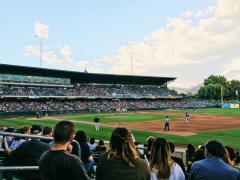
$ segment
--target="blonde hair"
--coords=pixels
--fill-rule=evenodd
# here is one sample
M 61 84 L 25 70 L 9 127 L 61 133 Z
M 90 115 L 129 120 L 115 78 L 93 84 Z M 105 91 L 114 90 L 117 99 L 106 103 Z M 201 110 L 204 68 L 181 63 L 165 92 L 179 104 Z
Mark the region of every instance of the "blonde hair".
M 230 158 L 230 155 L 227 149 L 225 148 L 224 147 L 225 153 L 225 155 L 223 157 L 223 161 L 228 164 L 232 166 L 234 165 Z
M 173 163 L 171 156 L 171 151 L 168 142 L 165 138 L 158 137 L 153 141 L 150 158 L 150 163 L 149 161 L 150 167 L 150 171 L 153 171 L 153 169 L 157 170 L 157 179 L 167 179 L 170 177 L 171 173 L 171 167 Z
M 123 159 L 127 164 L 128 165 L 133 167 L 133 165 L 131 161 L 136 159 L 139 158 L 137 151 L 134 144 L 131 136 L 131 132 L 126 128 L 122 127 L 117 127 L 119 128 L 114 129 L 112 133 L 109 146 L 110 148 L 110 152 L 108 156 L 108 160 L 112 158 L 112 157 L 119 158 L 123 158 Z

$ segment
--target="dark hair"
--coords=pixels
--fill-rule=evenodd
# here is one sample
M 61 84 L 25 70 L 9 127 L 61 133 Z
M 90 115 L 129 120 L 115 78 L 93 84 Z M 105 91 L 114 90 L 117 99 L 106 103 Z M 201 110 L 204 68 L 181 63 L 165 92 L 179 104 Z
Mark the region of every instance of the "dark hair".
M 101 141 L 100 139 L 98 145 L 99 147 L 104 146 L 104 142 L 101 138 Z
M 151 151 L 152 144 L 155 138 L 151 136 L 149 138 L 148 136 L 147 143 L 147 150 L 150 151 Z
M 165 117 L 168 118 L 168 116 Z
M 170 149 L 172 153 L 175 151 L 175 146 L 172 142 L 168 142 Z
M 206 148 L 209 153 L 214 156 L 216 156 L 222 158 L 224 156 L 225 152 L 223 145 L 219 142 L 215 140 L 211 140 L 213 141 L 209 141 L 206 145 Z
M 236 152 L 236 150 L 231 146 L 226 145 L 225 147 L 227 150 L 229 154 L 231 160 L 235 159 L 237 157 Z
M 205 159 L 205 157 L 204 150 L 200 149 L 196 150 L 194 157 L 194 161 L 198 161 L 204 159 Z
M 80 130 L 76 133 L 76 134 L 74 138 L 79 144 L 81 143 L 85 143 L 87 139 L 86 134 L 84 131 Z
M 53 128 L 49 126 L 45 126 L 43 130 L 43 136 L 46 135 L 50 134 L 51 132 L 52 134 Z
M 132 160 L 139 158 L 138 154 L 132 139 L 131 133 L 127 128 L 121 127 L 117 127 L 119 128 L 115 128 L 112 133 L 109 146 L 110 148 L 110 152 L 108 156 L 108 160 L 109 158 L 110 160 L 113 155 L 116 158 L 122 158 L 126 163 L 128 165 L 133 167 L 133 165 L 131 161 Z
M 155 168 L 157 171 L 156 176 L 157 174 L 157 179 L 167 179 L 170 177 L 171 173 L 171 167 L 173 163 L 171 156 L 171 152 L 170 147 L 168 142 L 165 138 L 159 137 L 153 141 L 150 158 L 149 165 L 151 173 Z
M 95 138 L 91 138 L 90 140 L 90 144 L 94 144 L 95 142 Z
M 63 120 L 65 121 L 61 121 L 57 123 L 54 129 L 54 143 L 65 143 L 69 141 L 71 137 L 74 133 L 75 128 L 73 123 L 70 121 Z

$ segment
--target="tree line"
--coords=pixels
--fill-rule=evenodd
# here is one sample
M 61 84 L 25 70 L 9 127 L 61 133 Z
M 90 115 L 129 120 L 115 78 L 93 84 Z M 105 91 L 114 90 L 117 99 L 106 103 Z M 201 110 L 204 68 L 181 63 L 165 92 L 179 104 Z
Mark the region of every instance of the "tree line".
M 196 97 L 200 98 L 204 98 L 213 100 L 217 100 L 230 99 L 232 100 L 237 99 L 236 93 L 236 89 L 239 93 L 240 89 L 240 81 L 238 80 L 233 80 L 229 81 L 223 76 L 217 75 L 219 76 L 212 75 L 205 79 L 204 80 L 204 86 L 200 87 L 197 94 L 196 93 Z

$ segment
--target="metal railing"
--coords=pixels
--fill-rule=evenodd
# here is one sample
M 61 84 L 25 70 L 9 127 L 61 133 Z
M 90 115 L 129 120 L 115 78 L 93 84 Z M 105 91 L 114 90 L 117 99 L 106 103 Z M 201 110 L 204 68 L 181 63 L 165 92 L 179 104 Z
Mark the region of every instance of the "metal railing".
M 2 180 L 3 171 L 15 171 L 32 170 L 39 170 L 39 167 L 37 166 L 3 166 L 3 162 L 4 161 L 0 160 L 0 180 Z M 53 140 L 53 137 L 38 136 L 34 135 L 30 135 L 15 133 L 4 132 L 0 131 L 0 136 L 11 136 L 16 137 L 29 138 L 42 139 L 49 140 Z M 74 147 L 77 148 L 76 154 L 80 159 L 81 157 L 81 149 L 79 143 L 75 140 L 73 140 L 72 143 L 74 143 Z

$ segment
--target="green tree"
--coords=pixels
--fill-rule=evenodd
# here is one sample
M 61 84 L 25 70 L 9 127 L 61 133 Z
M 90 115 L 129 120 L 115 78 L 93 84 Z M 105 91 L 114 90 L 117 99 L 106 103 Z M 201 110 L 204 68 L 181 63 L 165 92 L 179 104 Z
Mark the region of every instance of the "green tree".
M 223 86 L 223 87 L 227 87 L 229 84 L 229 82 L 227 80 L 224 76 L 219 76 L 221 75 L 218 76 L 212 75 L 210 76 L 206 79 L 204 79 L 204 86 L 206 86 L 210 84 L 219 84 Z

